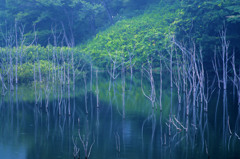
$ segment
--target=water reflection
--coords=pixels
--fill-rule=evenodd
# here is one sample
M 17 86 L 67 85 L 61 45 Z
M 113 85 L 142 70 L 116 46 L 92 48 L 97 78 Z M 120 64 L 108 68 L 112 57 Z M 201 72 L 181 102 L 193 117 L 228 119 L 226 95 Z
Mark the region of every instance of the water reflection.
M 163 158 L 223 158 L 239 156 L 240 141 L 239 136 L 239 129 L 240 111 L 234 113 L 230 111 L 231 107 L 228 100 L 226 90 L 221 95 L 221 91 L 216 92 L 216 99 L 209 103 L 209 112 L 204 112 L 204 103 L 196 100 L 196 108 L 195 112 L 191 108 L 189 115 L 186 115 L 186 98 L 184 94 L 182 97 L 182 103 L 178 103 L 177 97 L 172 88 L 169 92 L 163 90 L 163 111 L 152 109 L 151 104 L 141 93 L 141 86 L 134 82 L 130 91 L 126 80 L 125 93 L 122 86 L 123 78 L 118 81 L 112 81 L 111 91 L 108 90 L 108 80 L 103 87 L 102 83 L 98 83 L 99 94 L 88 89 L 86 94 L 84 84 L 82 94 L 78 93 L 70 96 L 71 111 L 71 115 L 59 114 L 59 103 L 61 100 L 61 112 L 67 111 L 69 102 L 69 97 L 67 93 L 65 98 L 57 95 L 49 96 L 48 110 L 35 104 L 35 99 L 28 101 L 24 95 L 24 88 L 16 86 L 14 91 L 6 93 L 6 96 L 1 96 L 0 103 L 0 153 L 3 158 L 9 159 L 14 157 L 10 154 L 15 153 L 16 158 L 73 158 L 73 152 L 79 150 L 76 156 L 102 159 L 111 158 L 150 158 L 148 159 Z M 125 106 L 125 118 L 123 118 L 123 109 Z M 96 87 L 92 86 L 92 90 L 96 90 Z M 86 107 L 89 113 L 86 115 Z M 45 101 L 43 96 L 43 106 Z M 125 97 L 123 100 L 123 91 Z M 102 104 L 97 107 L 100 102 Z

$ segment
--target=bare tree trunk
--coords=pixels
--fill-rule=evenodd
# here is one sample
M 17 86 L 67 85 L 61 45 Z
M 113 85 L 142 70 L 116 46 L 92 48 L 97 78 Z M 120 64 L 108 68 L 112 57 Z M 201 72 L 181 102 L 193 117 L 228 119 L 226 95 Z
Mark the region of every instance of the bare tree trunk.
M 37 43 L 36 42 L 37 50 L 37 58 L 38 66 L 39 80 L 40 88 L 39 86 L 39 90 L 40 94 L 39 92 L 40 103 L 40 107 L 42 107 L 42 86 L 41 88 L 42 84 L 42 77 L 41 70 L 41 66 L 39 58 L 39 55 Z
M 95 137 L 93 134 L 93 140 L 91 145 L 89 147 L 89 137 L 91 133 L 89 127 L 88 121 L 86 118 L 86 127 L 84 135 L 81 135 L 80 126 L 80 120 L 78 117 L 78 122 L 79 126 L 78 131 L 78 136 L 83 147 L 85 158 L 86 159 L 88 159 L 90 156 L 92 149 L 92 148 L 95 143 Z M 78 151 L 76 151 L 78 154 L 79 150 L 80 149 L 75 149 Z M 74 145 L 76 145 L 75 143 Z
M 152 58 L 150 62 L 148 58 L 148 68 L 145 68 L 143 64 L 142 66 L 142 70 L 141 73 L 142 71 L 141 75 L 142 73 L 141 78 L 141 86 L 143 94 L 143 95 L 151 101 L 152 108 L 154 109 L 155 105 L 155 99 L 156 97 L 155 88 L 153 74 L 152 65 L 152 61 L 153 63 Z M 146 76 L 150 83 L 151 88 L 150 91 L 150 95 L 147 95 L 144 90 L 143 87 L 142 80 L 144 73 L 145 71 Z
M 67 77 L 68 81 L 68 115 L 71 115 L 71 109 L 70 96 L 70 58 L 68 54 L 68 76 L 67 74 L 68 78 Z
M 173 53 L 174 49 L 172 43 L 171 46 L 170 51 L 168 51 L 169 57 L 169 66 L 167 63 L 166 66 L 168 69 L 170 73 L 170 87 L 173 88 Z
M 84 72 L 83 76 L 85 88 L 85 108 L 86 114 L 88 114 L 88 110 L 87 101 L 87 84 L 86 75 Z
M 125 70 L 124 57 L 122 57 L 122 69 L 121 73 L 122 79 L 122 113 L 124 119 L 125 117 Z
M 61 71 L 60 84 L 60 98 L 58 94 L 58 113 L 60 116 L 62 112 L 61 111 L 62 100 L 63 92 L 63 67 L 65 66 L 61 66 L 61 70 L 59 71 Z
M 37 83 L 36 78 L 36 74 L 35 63 L 35 59 L 34 61 L 34 65 L 33 63 L 34 67 L 33 69 L 34 75 L 34 82 L 35 96 L 35 104 L 36 106 L 38 101 L 37 92 L 37 86 L 35 85 L 37 85 L 36 81 Z
M 162 77 L 162 73 L 163 67 L 162 69 L 163 65 L 162 67 L 162 60 L 160 56 L 160 67 L 159 72 L 160 78 L 160 82 L 159 95 L 159 101 L 160 111 L 162 111 L 162 86 L 163 82 Z
M 175 85 L 177 89 L 178 101 L 179 106 L 181 103 L 181 88 L 182 84 L 181 79 L 181 68 L 179 63 L 179 59 L 180 58 L 176 57 L 177 66 L 177 70 L 176 71 L 173 75 L 175 75 L 174 78 L 173 82 Z M 178 56 L 177 54 L 176 56 Z
M 217 78 L 218 83 L 218 87 L 220 90 L 221 87 L 220 82 L 221 84 L 221 80 L 220 80 L 218 68 L 219 68 L 219 63 L 217 57 L 217 52 L 216 54 L 217 51 L 215 46 L 214 56 L 214 60 L 212 62 L 213 68 Z
M 197 88 L 197 81 L 196 81 L 197 79 L 196 74 L 197 68 L 196 64 L 197 66 L 196 57 L 196 49 L 195 42 L 192 42 L 193 44 L 191 52 L 192 52 L 191 57 L 192 74 L 192 79 L 193 95 L 192 94 L 193 102 L 192 101 L 193 108 L 193 124 L 196 125 L 196 104 Z
M 212 86 L 210 89 L 209 85 L 208 76 L 207 77 L 206 90 L 206 94 L 204 91 L 204 98 L 205 104 L 204 109 L 207 113 L 208 109 L 208 104 L 215 89 L 212 90 Z M 213 84 L 212 85 L 213 87 Z
M 133 68 L 135 64 L 135 62 L 133 62 L 133 59 L 135 55 L 134 56 L 135 47 L 135 45 L 132 52 L 128 51 L 129 59 L 130 66 L 131 78 L 131 83 L 133 79 Z
M 10 67 L 9 80 L 10 90 L 13 91 L 14 90 L 13 83 L 13 66 L 12 53 L 12 48 L 10 48 L 9 57 L 10 63 Z M 10 47 L 12 47 L 11 45 Z
M 221 53 L 222 61 L 223 77 L 223 85 L 225 91 L 227 88 L 228 72 L 228 60 L 229 62 L 228 53 L 229 43 L 226 38 L 227 28 L 226 30 L 225 25 L 223 29 L 220 33 L 220 37 L 222 42 L 221 47 L 222 45 L 222 55 Z
M 5 90 L 7 90 L 7 86 L 6 86 L 4 77 L 7 73 L 8 72 L 6 67 L 6 70 L 5 67 L 6 66 L 8 61 L 7 60 L 6 56 L 7 56 L 6 53 L 7 53 L 5 49 L 4 51 L 1 47 L 0 49 L 0 58 L 2 59 L 6 59 L 6 60 L 1 60 L 1 61 L 0 65 L 1 63 L 0 77 L 2 85 L 2 96 L 6 95 L 5 94 Z
M 15 81 L 17 85 L 18 81 L 18 75 L 17 77 L 18 73 L 18 39 L 17 26 L 17 22 L 15 22 L 15 37 L 16 45 L 15 50 L 16 48 L 16 53 L 15 56 L 16 56 L 15 59 L 16 57 L 15 63 L 16 61 L 15 66 Z
M 111 83 L 113 79 L 113 83 L 114 85 L 114 80 L 118 78 L 117 77 L 120 75 L 118 74 L 116 74 L 117 68 L 122 64 L 118 64 L 117 55 L 113 56 L 109 53 L 111 52 L 108 52 L 109 57 L 112 63 L 111 65 L 110 63 L 110 71 L 108 67 L 107 68 L 108 72 L 110 76 L 109 87 L 109 92 L 111 89 Z
M 237 91 L 238 101 L 239 111 L 240 109 L 240 64 L 239 67 L 239 71 L 237 74 L 235 63 L 235 52 L 233 52 L 232 61 L 232 67 L 234 75 L 233 85 L 235 86 Z
M 109 79 L 109 86 L 108 90 L 110 93 L 111 89 L 112 81 L 112 76 L 110 74 Z M 111 67 L 110 70 L 112 73 L 112 66 L 109 67 Z
M 50 73 L 50 69 L 49 62 L 47 67 L 48 71 L 48 75 L 46 75 L 45 91 L 45 102 L 46 112 L 48 112 L 49 100 L 50 88 L 49 87 Z M 47 47 L 48 51 L 48 61 L 50 61 L 49 56 L 49 47 Z
M 74 60 L 73 50 L 71 50 L 72 66 L 73 80 L 73 92 L 75 92 L 75 73 Z M 73 49 L 72 47 L 71 49 Z
M 98 70 L 96 70 L 96 89 L 97 103 L 97 108 L 99 108 L 99 94 L 98 81 Z
M 191 102 L 190 98 L 192 93 L 193 85 L 192 87 L 192 82 L 189 76 L 186 74 L 188 77 L 188 81 L 186 87 L 186 114 L 188 117 L 189 113 L 189 108 L 191 103 L 190 100 Z
M 5 93 L 5 89 L 7 89 L 7 88 L 4 82 L 4 78 L 3 78 L 1 73 L 0 72 L 0 77 L 2 84 L 2 95 L 6 94 Z
M 92 71 L 93 73 L 93 66 L 91 62 L 90 68 L 90 72 L 91 70 L 90 75 L 90 91 L 92 94 L 92 90 L 93 78 Z

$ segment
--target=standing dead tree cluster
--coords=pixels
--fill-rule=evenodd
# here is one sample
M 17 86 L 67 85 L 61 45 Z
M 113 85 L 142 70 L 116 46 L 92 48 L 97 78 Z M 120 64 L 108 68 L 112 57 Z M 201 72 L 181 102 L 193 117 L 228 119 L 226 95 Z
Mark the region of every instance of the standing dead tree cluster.
M 10 28 L 6 28 L 4 32 L 2 28 L 0 28 L 1 34 L 3 38 L 5 44 L 3 44 L 4 48 L 1 47 L 0 50 L 1 56 L 0 54 L 1 59 L 0 62 L 1 68 L 0 77 L 2 88 L 2 95 L 6 95 L 5 94 L 7 90 L 13 91 L 14 89 L 14 82 L 17 86 L 18 82 L 18 71 L 19 63 L 22 64 L 25 39 L 24 32 L 24 26 L 15 21 L 15 23 L 14 27 Z
M 214 57 L 214 58 L 212 62 L 213 68 L 215 72 L 217 79 L 218 83 L 218 87 L 219 89 L 221 88 L 221 84 L 223 84 L 223 89 L 226 90 L 227 88 L 228 81 L 229 75 L 228 76 L 229 70 L 229 62 L 231 58 L 230 56 L 229 58 L 229 46 L 230 42 L 228 41 L 227 40 L 227 28 L 224 26 L 222 30 L 220 31 L 221 47 L 220 51 L 218 54 L 218 50 L 215 46 Z M 222 73 L 222 76 L 219 75 Z M 219 54 L 220 56 L 220 57 L 218 56 Z
M 214 91 L 212 83 L 209 87 L 209 82 L 207 77 L 207 73 L 205 71 L 201 46 L 197 47 L 195 41 L 191 38 L 188 43 L 182 43 L 178 42 L 172 37 L 172 42 L 176 48 L 175 51 L 175 55 L 174 59 L 177 62 L 173 63 L 176 69 L 173 70 L 173 82 L 175 85 L 177 90 L 178 100 L 179 103 L 183 103 L 185 111 L 184 111 L 188 118 L 191 110 L 192 114 L 192 119 L 193 119 L 192 123 L 196 128 L 197 118 L 197 108 L 199 104 L 205 107 L 200 108 L 208 112 L 208 104 Z M 185 127 L 188 131 L 188 123 L 187 121 Z M 181 95 L 183 91 L 183 97 Z
M 24 26 L 15 21 L 15 24 L 12 28 L 0 29 L 1 36 L 4 40 L 4 44 L 0 44 L 4 47 L 0 47 L 0 83 L 2 95 L 5 95 L 7 91 L 11 91 L 14 89 L 14 85 L 20 84 L 26 82 L 33 82 L 33 87 L 35 99 L 35 105 L 41 108 L 45 106 L 46 111 L 49 110 L 51 95 L 57 101 L 53 109 L 57 111 L 59 115 L 65 114 L 72 115 L 72 108 L 71 97 L 73 93 L 75 97 L 76 85 L 76 80 L 80 80 L 82 76 L 85 86 L 85 103 L 87 104 L 87 69 L 86 64 L 87 58 L 85 53 L 76 53 L 76 49 L 74 47 L 74 41 L 73 36 L 67 34 L 63 25 L 59 27 L 56 25 L 51 27 L 52 35 L 48 39 L 48 45 L 45 47 L 41 47 L 38 42 L 38 34 L 34 25 L 33 30 L 33 36 L 26 37 L 24 30 Z M 91 62 L 91 77 L 93 67 Z M 26 72 L 28 76 L 24 76 Z M 87 106 L 86 107 L 86 113 L 87 111 Z

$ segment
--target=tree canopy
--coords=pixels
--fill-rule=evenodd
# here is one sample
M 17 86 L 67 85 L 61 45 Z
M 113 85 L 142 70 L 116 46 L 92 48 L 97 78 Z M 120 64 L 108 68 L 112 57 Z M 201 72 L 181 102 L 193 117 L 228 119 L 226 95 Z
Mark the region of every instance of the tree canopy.
M 33 36 L 33 26 L 35 26 L 38 33 L 39 43 L 43 45 L 48 45 L 48 39 L 52 33 L 52 30 L 54 27 L 59 34 L 63 28 L 64 28 L 69 38 L 74 38 L 76 41 L 76 43 L 82 42 L 87 39 L 93 35 L 95 35 L 98 30 L 104 27 L 111 25 L 125 16 L 134 16 L 135 11 L 141 8 L 154 1 L 154 0 L 149 1 L 139 0 L 141 1 L 131 0 L 64 0 L 1 0 L 0 9 L 0 22 L 2 30 L 7 27 L 8 28 L 12 27 L 16 23 L 20 24 L 25 26 L 25 34 L 28 35 Z

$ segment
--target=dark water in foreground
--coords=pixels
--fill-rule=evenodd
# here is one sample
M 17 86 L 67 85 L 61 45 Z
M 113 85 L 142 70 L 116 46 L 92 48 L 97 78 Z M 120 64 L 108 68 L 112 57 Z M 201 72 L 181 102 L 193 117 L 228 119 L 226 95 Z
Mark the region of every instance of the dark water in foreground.
M 73 140 L 80 149 L 80 157 L 83 158 L 84 154 L 84 149 L 78 134 L 79 131 L 83 141 L 88 141 L 88 150 L 92 143 L 94 143 L 90 155 L 90 159 L 112 159 L 116 158 L 123 159 L 151 159 L 162 158 L 166 159 L 217 158 L 240 158 L 240 140 L 235 133 L 240 135 L 238 115 L 238 109 L 230 92 L 228 96 L 221 91 L 220 94 L 216 91 L 212 99 L 209 103 L 209 113 L 204 112 L 200 102 L 197 104 L 196 117 L 196 124 L 193 124 L 193 116 L 186 117 L 183 104 L 179 106 L 175 101 L 176 97 L 173 94 L 173 115 L 184 127 L 188 127 L 188 131 L 184 130 L 172 116 L 173 121 L 181 131 L 176 129 L 174 125 L 170 124 L 171 133 L 169 136 L 169 115 L 171 99 L 167 91 L 163 97 L 163 113 L 151 108 L 150 102 L 145 98 L 137 85 L 133 85 L 133 89 L 127 89 L 126 94 L 126 118 L 122 119 L 122 109 L 121 84 L 115 86 L 117 90 L 107 93 L 107 84 L 100 86 L 100 107 L 96 109 L 96 96 L 88 91 L 87 98 L 87 102 L 88 114 L 85 113 L 85 96 L 81 93 L 77 94 L 75 98 L 71 96 L 71 116 L 65 115 L 58 116 L 58 100 L 51 100 L 48 111 L 45 110 L 44 99 L 41 109 L 39 103 L 36 107 L 30 93 L 25 92 L 26 88 L 19 88 L 13 92 L 1 97 L 0 106 L 0 159 L 69 159 L 73 158 L 74 145 Z M 230 128 L 233 135 L 229 134 L 228 117 L 229 115 Z M 217 112 L 216 108 L 218 102 Z

